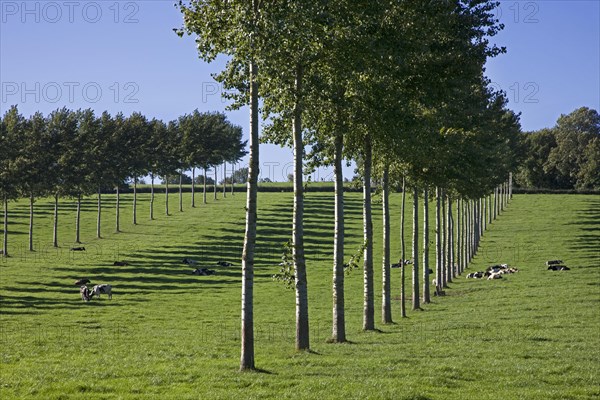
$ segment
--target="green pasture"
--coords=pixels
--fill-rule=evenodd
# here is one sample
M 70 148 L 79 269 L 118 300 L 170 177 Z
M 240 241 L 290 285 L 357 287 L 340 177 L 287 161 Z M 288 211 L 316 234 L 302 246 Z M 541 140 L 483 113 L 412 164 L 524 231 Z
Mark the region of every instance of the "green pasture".
M 0 399 L 420 399 L 600 399 L 600 198 L 586 195 L 515 195 L 507 210 L 490 226 L 470 270 L 480 270 L 492 263 L 506 262 L 519 268 L 521 272 L 493 282 L 457 278 L 443 296 L 403 319 L 399 318 L 399 270 L 393 270 L 394 325 L 377 324 L 378 332 L 362 332 L 362 270 L 352 271 L 346 281 L 346 313 L 349 344 L 330 344 L 333 231 L 333 193 L 307 193 L 305 225 L 312 353 L 294 352 L 295 293 L 270 277 L 277 272 L 284 242 L 291 236 L 292 193 L 260 193 L 255 296 L 256 364 L 259 372 L 238 373 L 240 349 L 240 263 L 245 221 L 245 194 L 238 193 L 203 204 L 197 192 L 196 208 L 190 208 L 190 193 L 184 193 L 184 212 L 178 212 L 178 194 L 170 195 L 170 217 L 164 214 L 164 196 L 156 193 L 155 220 L 149 220 L 149 194 L 138 195 L 138 225 L 132 225 L 132 194 L 121 196 L 121 233 L 115 233 L 115 196 L 103 195 L 102 239 L 96 239 L 96 197 L 84 199 L 81 237 L 87 252 L 69 252 L 75 237 L 75 203 L 61 198 L 59 221 L 59 249 L 52 248 L 52 199 L 38 199 L 35 208 L 35 252 L 27 251 L 28 201 L 10 203 L 9 259 L 0 259 Z M 348 193 L 345 198 L 347 258 L 362 244 L 361 193 Z M 82 302 L 75 280 L 82 277 L 113 285 L 113 297 Z M 381 204 L 374 205 L 376 301 L 376 321 L 380 320 L 381 288 Z M 399 258 L 399 234 L 400 194 L 392 195 L 393 258 Z M 217 270 L 214 276 L 194 276 L 180 261 L 184 256 L 199 260 L 201 266 Z M 572 270 L 559 272 L 546 271 L 545 260 L 562 258 Z M 411 231 L 411 204 L 408 200 L 406 239 Z M 215 267 L 218 260 L 235 262 L 235 267 Z M 112 266 L 117 259 L 131 264 L 125 267 Z

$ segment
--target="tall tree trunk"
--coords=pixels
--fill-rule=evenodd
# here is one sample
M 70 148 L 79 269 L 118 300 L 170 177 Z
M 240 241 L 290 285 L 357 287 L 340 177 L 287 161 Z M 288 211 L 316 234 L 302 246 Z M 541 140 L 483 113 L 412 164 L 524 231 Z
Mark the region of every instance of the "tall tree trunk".
M 155 197 L 154 188 L 154 180 L 155 178 L 153 172 L 151 175 L 151 189 L 150 208 L 150 219 L 153 220 L 154 218 L 154 195 Z
M 167 216 L 169 216 L 169 177 L 167 174 L 165 182 L 166 183 L 165 188 L 165 211 Z
M 230 186 L 231 191 L 231 195 L 234 196 L 234 179 L 235 167 L 235 163 L 232 163 L 231 166 L 231 181 L 230 179 L 231 188 Z
M 183 197 L 182 186 L 183 172 L 184 171 L 180 170 L 179 179 L 179 212 L 183 212 Z
M 137 225 L 137 184 L 138 180 L 137 176 L 134 176 L 134 181 L 133 200 L 133 225 Z
M 204 180 L 203 185 L 203 204 L 207 204 L 207 170 L 208 169 L 204 168 L 204 172 L 203 177 Z
M 413 227 L 412 250 L 413 267 L 412 272 L 413 285 L 412 286 L 412 310 L 420 310 L 419 285 L 419 259 L 418 255 L 419 249 L 419 211 L 418 190 L 416 186 L 413 189 Z
M 302 108 L 300 102 L 302 86 L 302 67 L 298 64 L 296 68 L 295 87 L 296 97 L 294 106 L 292 128 L 294 150 L 294 197 L 292 250 L 295 274 L 296 300 L 296 350 L 309 350 L 309 341 L 308 297 L 307 290 L 306 263 L 304 249 L 304 239 L 303 218 L 304 212 L 303 163 L 304 149 L 301 120 Z
M 117 185 L 116 190 L 116 232 L 120 232 L 120 190 L 119 185 Z
M 30 208 L 29 229 L 29 251 L 34 251 L 33 240 L 33 236 L 34 216 L 34 201 L 35 201 L 33 193 L 31 193 L 30 198 Z
M 452 200 L 449 196 L 448 201 L 448 255 L 448 262 L 449 266 L 448 273 L 448 279 L 450 283 L 456 276 L 454 253 L 455 240 L 454 233 L 454 221 L 452 205 Z
M 213 187 L 214 191 L 214 200 L 217 200 L 217 195 L 218 187 L 217 189 L 218 173 L 217 167 L 215 164 L 214 169 L 214 183 Z
M 100 239 L 101 237 L 101 213 L 102 209 L 101 204 L 102 204 L 101 193 L 101 187 L 98 187 L 97 200 L 97 238 Z
M 400 301 L 401 305 L 401 317 L 404 318 L 406 317 L 406 299 L 405 270 L 406 246 L 404 234 L 405 234 L 405 215 L 406 193 L 406 181 L 404 176 L 402 179 L 402 191 L 401 214 L 401 258 L 400 262 L 401 276 L 401 291 L 400 295 L 401 299 Z
M 462 273 L 462 269 L 461 265 L 462 261 L 462 254 L 460 251 L 462 243 L 461 241 L 462 239 L 462 213 L 460 207 L 460 203 L 461 201 L 459 197 L 456 201 L 456 252 L 454 257 L 454 261 L 456 264 L 456 274 L 459 275 Z
M 254 350 L 253 307 L 254 254 L 255 249 L 257 222 L 257 194 L 259 163 L 258 105 L 257 65 L 251 61 L 249 78 L 250 90 L 250 145 L 246 208 L 246 221 L 242 260 L 241 321 L 241 347 L 240 370 L 255 369 Z M 206 195 L 206 169 L 204 169 L 204 186 Z M 253 0 L 255 11 L 257 11 L 257 0 Z
M 336 133 L 335 142 L 335 161 L 334 165 L 335 185 L 335 216 L 334 249 L 333 282 L 333 314 L 332 341 L 337 342 L 346 342 L 345 323 L 344 273 L 344 198 L 343 175 L 342 163 L 343 153 L 343 137 L 341 133 Z
M 424 216 L 423 217 L 424 224 L 423 227 L 423 303 L 426 304 L 430 303 L 431 299 L 430 300 L 429 273 L 429 212 L 428 207 L 429 203 L 428 194 L 428 188 L 426 185 L 423 192 L 424 197 L 423 204 L 424 204 L 423 211 Z
M 4 220 L 3 221 L 3 250 L 2 254 L 4 258 L 9 256 L 8 247 L 8 200 L 7 196 L 4 196 L 3 203 Z
M 440 192 L 441 200 L 441 227 L 442 237 L 441 248 L 442 280 L 442 289 L 447 287 L 448 280 L 447 267 L 448 242 L 447 233 L 447 214 L 445 192 L 443 187 Z
M 77 197 L 76 221 L 76 235 L 75 242 L 79 244 L 80 242 L 81 244 L 80 237 L 80 229 L 81 209 L 81 194 L 79 193 Z
M 441 191 L 439 187 L 436 187 L 436 279 L 436 293 L 440 293 L 442 289 L 443 285 L 442 258 L 442 231 L 441 212 L 440 207 L 441 209 Z
M 363 270 L 364 276 L 364 293 L 363 316 L 363 330 L 374 330 L 374 293 L 373 270 L 373 241 L 372 222 L 371 199 L 371 177 L 372 155 L 372 146 L 370 133 L 364 137 L 364 173 L 363 196 L 363 219 L 364 241 L 365 246 Z
M 223 164 L 223 198 L 226 198 L 226 191 L 227 187 L 226 182 L 226 167 L 227 163 L 225 161 Z
M 388 323 L 392 323 L 391 296 L 390 267 L 390 222 L 389 199 L 389 169 L 386 164 L 383 173 L 382 185 L 383 189 L 382 197 L 383 227 L 383 246 L 382 269 L 382 321 L 384 324 Z
M 191 207 L 194 208 L 195 208 L 195 167 L 192 167 L 192 177 L 191 196 Z
M 55 193 L 54 214 L 53 235 L 53 247 L 57 248 L 58 246 L 58 208 L 59 196 L 58 192 L 56 193 Z M 5 206 L 6 208 L 6 203 Z

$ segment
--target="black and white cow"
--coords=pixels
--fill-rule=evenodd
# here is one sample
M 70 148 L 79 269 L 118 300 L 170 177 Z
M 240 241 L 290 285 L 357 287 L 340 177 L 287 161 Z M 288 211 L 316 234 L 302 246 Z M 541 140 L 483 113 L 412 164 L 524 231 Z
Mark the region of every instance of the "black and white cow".
M 182 261 L 183 264 L 190 265 L 194 266 L 198 264 L 199 263 L 195 260 L 187 258 L 184 258 Z
M 99 299 L 101 294 L 107 294 L 109 299 L 112 299 L 112 286 L 108 284 L 102 284 L 100 285 L 95 285 L 92 290 L 92 295 L 96 295 Z
M 82 285 L 80 288 L 80 293 L 83 301 L 88 302 L 89 302 L 93 295 L 93 293 L 91 293 L 89 288 L 85 285 Z

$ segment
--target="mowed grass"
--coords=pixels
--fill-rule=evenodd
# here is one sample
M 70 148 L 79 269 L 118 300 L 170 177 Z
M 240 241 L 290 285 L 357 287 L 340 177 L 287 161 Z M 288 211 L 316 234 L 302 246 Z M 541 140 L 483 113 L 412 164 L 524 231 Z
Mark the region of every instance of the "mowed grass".
M 273 399 L 292 398 L 315 399 L 595 399 L 600 398 L 600 199 L 581 195 L 516 195 L 505 212 L 490 226 L 470 270 L 481 270 L 491 263 L 506 262 L 519 268 L 520 272 L 497 281 L 456 280 L 444 296 L 404 319 L 399 318 L 399 270 L 393 270 L 394 325 L 378 324 L 379 332 L 362 332 L 362 271 L 353 271 L 346 280 L 347 344 L 328 344 L 331 326 L 331 295 L 333 215 L 333 193 L 306 194 L 306 238 L 312 354 L 294 352 L 294 292 L 270 278 L 278 269 L 283 244 L 291 235 L 292 193 L 260 193 L 255 296 L 256 364 L 260 372 L 238 373 L 240 349 L 240 260 L 243 241 L 245 196 L 240 193 L 203 204 L 199 195 L 195 209 L 191 209 L 189 192 L 184 196 L 184 212 L 179 212 L 176 193 L 170 196 L 171 216 L 164 215 L 164 196 L 156 196 L 155 221 L 148 220 L 148 194 L 139 195 L 138 226 L 132 226 L 131 195 L 122 196 L 121 233 L 114 233 L 114 196 L 104 196 L 102 240 L 95 239 L 95 198 L 86 199 L 82 219 L 82 239 L 87 252 L 68 252 L 74 241 L 75 217 L 73 201 L 61 200 L 59 250 L 51 247 L 52 201 L 44 198 L 36 203 L 35 252 L 27 251 L 28 202 L 11 203 L 10 242 L 11 258 L 0 260 L 0 399 L 77 399 L 90 397 L 104 399 Z M 347 258 L 362 244 L 361 194 L 346 194 Z M 73 281 L 82 277 L 114 285 L 112 302 L 104 297 L 84 304 Z M 376 321 L 380 319 L 381 289 L 381 209 L 374 206 L 376 301 Z M 399 193 L 392 196 L 393 256 L 399 258 Z M 192 276 L 191 268 L 179 262 L 187 256 L 218 272 L 213 276 Z M 547 272 L 543 262 L 556 258 L 564 259 L 571 271 Z M 215 267 L 218 260 L 234 261 L 234 268 Z M 130 262 L 128 267 L 113 267 L 115 259 Z M 408 202 L 407 239 L 411 229 Z

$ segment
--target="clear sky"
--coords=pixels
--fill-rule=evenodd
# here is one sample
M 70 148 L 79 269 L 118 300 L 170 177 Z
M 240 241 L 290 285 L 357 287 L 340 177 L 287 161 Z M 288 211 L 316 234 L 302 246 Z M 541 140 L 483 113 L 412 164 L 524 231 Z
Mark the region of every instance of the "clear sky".
M 18 104 L 21 112 L 27 116 L 36 111 L 46 114 L 59 107 L 94 109 L 98 114 L 107 109 L 110 113 L 140 111 L 149 118 L 172 119 L 197 108 L 201 111 L 224 111 L 227 104 L 220 96 L 221 89 L 210 76 L 223 66 L 223 59 L 208 65 L 198 59 L 192 38 L 178 38 L 171 29 L 181 26 L 181 16 L 171 0 L 121 1 L 85 1 L 69 0 L 47 1 L 0 0 L 0 111 L 3 115 L 9 105 Z M 510 99 L 510 108 L 520 113 L 523 130 L 535 130 L 553 125 L 561 113 L 568 113 L 583 105 L 600 110 L 600 0 L 501 1 L 497 14 L 506 27 L 493 41 L 499 45 L 507 47 L 507 53 L 490 61 L 487 66 L 487 74 L 497 88 L 504 90 Z M 290 171 L 291 151 L 271 145 L 261 145 L 261 176 L 282 181 Z M 226 111 L 230 120 L 242 126 L 247 138 L 248 128 L 248 110 Z M 318 180 L 331 174 L 329 170 L 321 170 L 312 178 Z

